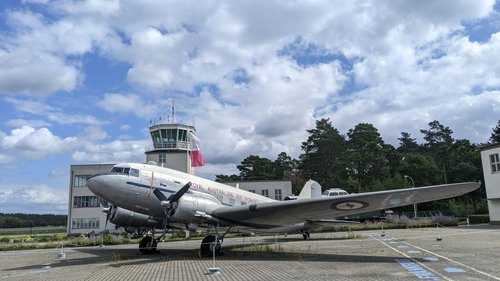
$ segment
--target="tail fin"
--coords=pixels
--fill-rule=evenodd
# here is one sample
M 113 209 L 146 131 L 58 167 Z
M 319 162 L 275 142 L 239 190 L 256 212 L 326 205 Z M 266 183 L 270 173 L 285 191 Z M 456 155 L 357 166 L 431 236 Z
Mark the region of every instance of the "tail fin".
M 315 198 L 320 198 L 322 193 L 320 184 L 314 180 L 310 180 L 305 183 L 305 184 L 300 193 L 298 197 L 298 199 Z

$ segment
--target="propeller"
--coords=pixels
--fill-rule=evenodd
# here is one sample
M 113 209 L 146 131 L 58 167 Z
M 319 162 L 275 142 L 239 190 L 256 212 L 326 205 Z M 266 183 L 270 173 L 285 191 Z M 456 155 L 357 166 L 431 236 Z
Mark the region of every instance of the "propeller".
M 112 206 L 109 205 L 109 203 L 101 198 L 99 198 L 99 201 L 100 203 L 103 207 L 102 211 L 105 213 L 106 213 L 106 218 L 104 231 L 106 232 L 107 230 L 107 226 L 110 216 L 112 210 Z
M 179 199 L 188 191 L 191 185 L 191 182 L 189 182 L 185 185 L 174 194 L 172 195 L 168 198 L 157 188 L 156 187 L 153 191 L 154 195 L 160 200 L 160 204 L 165 210 L 165 216 L 163 236 L 166 234 L 167 228 L 169 224 L 168 221 L 170 217 L 171 216 L 175 213 L 176 207 L 177 209 Z

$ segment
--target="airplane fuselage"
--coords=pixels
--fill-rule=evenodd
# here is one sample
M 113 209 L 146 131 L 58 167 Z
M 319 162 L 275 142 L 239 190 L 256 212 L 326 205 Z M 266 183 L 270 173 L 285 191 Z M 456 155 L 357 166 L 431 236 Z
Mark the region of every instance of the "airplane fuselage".
M 89 186 L 92 192 L 113 205 L 135 212 L 154 217 L 164 217 L 164 211 L 160 204 L 160 200 L 153 194 L 154 189 L 160 190 L 167 198 L 175 193 L 184 185 L 191 181 L 191 187 L 181 203 L 180 210 L 188 213 L 178 213 L 172 221 L 185 221 L 190 214 L 188 210 L 195 210 L 209 214 L 216 207 L 243 205 L 275 201 L 275 200 L 250 192 L 199 177 L 183 173 L 170 169 L 149 164 L 129 163 L 115 165 L 110 173 L 94 176 L 93 181 L 100 181 Z

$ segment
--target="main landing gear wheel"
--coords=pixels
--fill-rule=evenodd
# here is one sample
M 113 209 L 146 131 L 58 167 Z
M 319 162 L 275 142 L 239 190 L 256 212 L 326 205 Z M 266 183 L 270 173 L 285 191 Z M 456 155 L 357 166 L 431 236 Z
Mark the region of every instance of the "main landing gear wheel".
M 303 239 L 306 240 L 310 240 L 310 233 L 308 232 L 303 232 L 302 235 L 303 235 Z
M 142 254 L 152 254 L 156 252 L 157 246 L 157 240 L 153 239 L 151 236 L 147 236 L 142 239 L 141 240 L 139 244 L 139 250 L 141 253 Z
M 221 251 L 221 238 L 220 240 L 219 238 L 217 243 L 213 243 L 215 242 L 215 236 L 211 235 L 205 237 L 202 241 L 200 249 L 201 251 L 201 255 L 206 257 L 210 257 L 214 254 L 213 253 L 215 247 L 215 253 L 216 255 L 220 255 Z

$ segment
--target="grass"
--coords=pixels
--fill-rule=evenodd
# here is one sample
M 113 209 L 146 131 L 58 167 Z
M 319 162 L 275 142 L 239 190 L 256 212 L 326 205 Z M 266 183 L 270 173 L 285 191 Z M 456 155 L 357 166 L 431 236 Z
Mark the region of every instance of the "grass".
M 66 247 L 80 247 L 91 246 L 108 245 L 131 244 L 138 244 L 141 238 L 135 239 L 131 239 L 121 236 L 107 235 L 91 240 L 83 236 L 77 237 L 68 237 L 67 235 L 55 234 L 49 240 L 42 242 L 30 236 L 25 236 L 20 239 L 21 240 L 11 239 L 5 243 L 6 237 L 3 237 L 0 241 L 0 251 L 20 250 L 37 249 L 47 249 L 60 247 L 62 243 Z
M 30 228 L 32 227 L 14 228 L 0 228 L 0 237 L 4 235 L 21 235 L 42 234 L 62 233 L 66 233 L 67 228 L 65 227 L 67 226 L 44 226 L 42 227 L 36 227 Z

